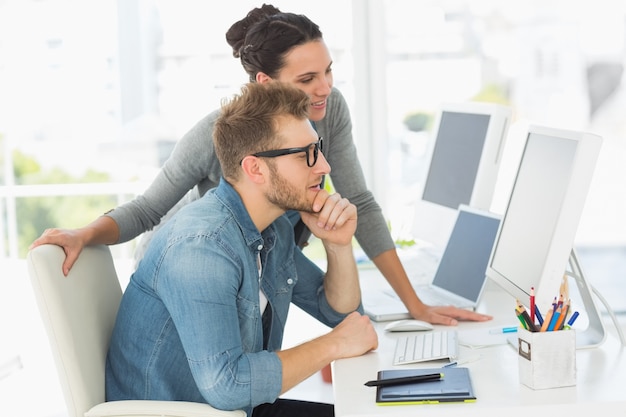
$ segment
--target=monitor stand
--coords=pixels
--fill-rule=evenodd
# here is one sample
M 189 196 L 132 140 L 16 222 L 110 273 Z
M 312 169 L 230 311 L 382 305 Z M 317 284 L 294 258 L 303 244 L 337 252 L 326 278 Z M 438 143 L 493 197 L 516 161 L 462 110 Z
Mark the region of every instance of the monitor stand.
M 565 275 L 574 279 L 578 290 L 578 295 L 584 307 L 584 312 L 587 316 L 588 322 L 586 329 L 582 330 L 576 329 L 576 340 L 577 348 L 589 348 L 596 347 L 603 343 L 606 337 L 606 333 L 602 319 L 592 297 L 592 289 L 583 272 L 574 249 L 572 249 L 569 259 L 569 268 L 566 270 Z

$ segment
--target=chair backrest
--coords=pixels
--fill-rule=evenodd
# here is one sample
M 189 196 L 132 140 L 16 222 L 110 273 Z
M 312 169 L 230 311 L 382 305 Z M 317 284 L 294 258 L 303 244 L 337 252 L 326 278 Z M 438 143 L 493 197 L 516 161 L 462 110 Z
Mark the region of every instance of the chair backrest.
M 95 405 L 105 401 L 105 362 L 111 334 L 122 295 L 122 291 L 119 283 L 110 251 L 107 246 L 90 246 L 84 248 L 67 277 L 62 274 L 62 263 L 66 256 L 61 247 L 54 245 L 42 245 L 31 250 L 27 257 L 28 270 L 38 307 L 49 339 L 61 386 L 70 417 L 83 417 L 84 413 Z

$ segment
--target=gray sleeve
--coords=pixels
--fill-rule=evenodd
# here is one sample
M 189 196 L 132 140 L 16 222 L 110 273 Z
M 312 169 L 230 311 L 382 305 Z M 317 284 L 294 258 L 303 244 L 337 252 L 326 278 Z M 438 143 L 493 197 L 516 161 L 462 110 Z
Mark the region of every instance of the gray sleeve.
M 191 190 L 197 185 L 201 195 L 218 184 L 221 173 L 221 169 L 214 151 L 212 136 L 213 126 L 219 111 L 215 111 L 198 122 L 176 145 L 170 156 L 161 169 L 152 183 L 143 194 L 138 196 L 131 201 L 107 213 L 118 225 L 120 232 L 120 237 L 117 243 L 121 243 L 131 240 L 142 233 L 152 229 L 176 205 Z
M 337 192 L 357 206 L 358 214 L 358 222 L 355 236 L 358 242 L 370 259 L 382 253 L 395 247 L 381 208 L 375 200 L 373 194 L 368 190 L 352 137 L 352 125 L 349 110 L 344 98 L 338 90 L 333 89 L 328 101 L 327 113 L 323 120 L 316 123 L 318 134 L 324 138 L 324 155 L 327 159 L 331 167 L 331 180 Z

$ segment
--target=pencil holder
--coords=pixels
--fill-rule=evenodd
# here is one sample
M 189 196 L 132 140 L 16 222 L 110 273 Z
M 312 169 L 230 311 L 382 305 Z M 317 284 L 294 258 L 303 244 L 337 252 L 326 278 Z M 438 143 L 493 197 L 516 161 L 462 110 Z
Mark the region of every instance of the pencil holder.
M 536 390 L 572 386 L 576 385 L 576 339 L 574 330 L 566 330 L 542 332 L 530 332 L 524 329 L 518 329 L 519 378 L 522 384 Z

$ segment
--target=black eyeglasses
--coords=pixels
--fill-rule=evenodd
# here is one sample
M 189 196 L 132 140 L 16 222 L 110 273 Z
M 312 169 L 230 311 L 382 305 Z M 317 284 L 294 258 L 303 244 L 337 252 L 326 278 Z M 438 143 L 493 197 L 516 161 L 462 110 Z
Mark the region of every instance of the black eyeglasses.
M 259 157 L 267 157 L 272 158 L 296 153 L 305 152 L 307 159 L 307 166 L 312 167 L 317 163 L 318 157 L 319 152 L 323 150 L 323 138 L 319 137 L 317 142 L 314 142 L 304 147 L 290 148 L 281 149 L 265 151 L 252 154 L 252 156 Z

